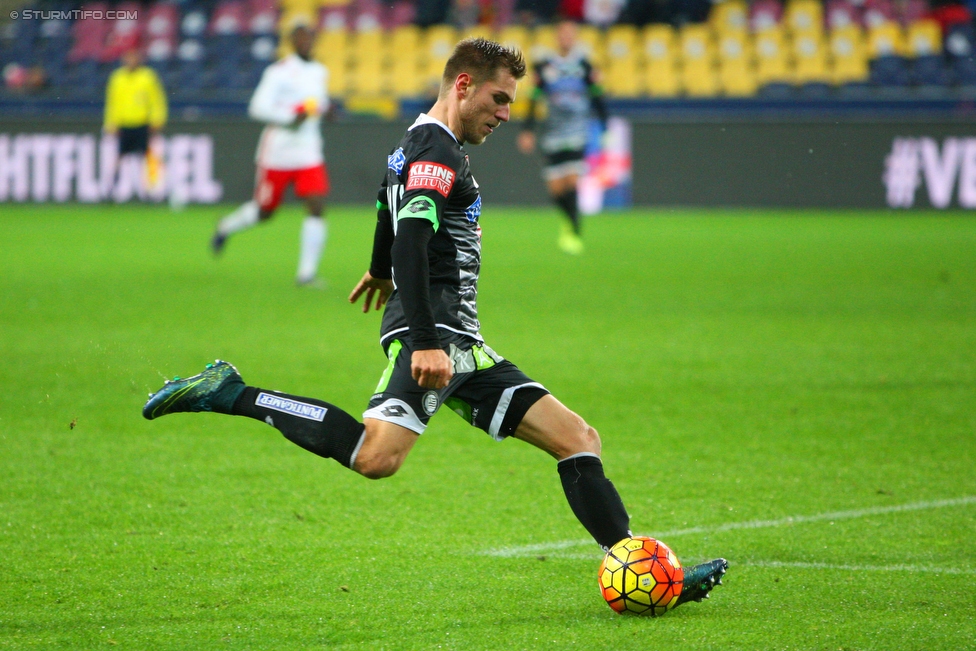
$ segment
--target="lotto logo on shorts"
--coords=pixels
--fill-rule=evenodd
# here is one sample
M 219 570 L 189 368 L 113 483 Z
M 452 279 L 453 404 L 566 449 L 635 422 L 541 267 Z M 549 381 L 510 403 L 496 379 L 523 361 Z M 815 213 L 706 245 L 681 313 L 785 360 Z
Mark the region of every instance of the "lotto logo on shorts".
M 418 189 L 431 189 L 436 191 L 446 198 L 450 194 L 455 178 L 455 172 L 447 166 L 436 163 L 421 161 L 410 165 L 408 182 L 405 190 Z
M 256 405 L 284 413 L 315 421 L 322 422 L 327 412 L 326 408 L 320 406 L 308 404 L 261 392 L 255 402 Z

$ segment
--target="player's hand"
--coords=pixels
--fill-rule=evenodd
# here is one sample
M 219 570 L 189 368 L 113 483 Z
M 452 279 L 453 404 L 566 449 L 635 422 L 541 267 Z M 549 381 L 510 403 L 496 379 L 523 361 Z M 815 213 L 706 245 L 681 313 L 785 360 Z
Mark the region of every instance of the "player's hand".
M 421 387 L 429 389 L 441 389 L 447 386 L 453 375 L 453 369 L 451 359 L 442 349 L 430 349 L 413 351 L 411 358 L 411 370 L 412 376 Z
M 391 279 L 381 279 L 375 278 L 367 271 L 359 282 L 352 291 L 349 297 L 349 302 L 354 304 L 364 292 L 366 296 L 362 309 L 363 313 L 368 313 L 371 304 L 375 295 L 375 309 L 378 310 L 386 303 L 394 288 L 393 283 Z
M 531 131 L 526 130 L 520 132 L 517 138 L 517 144 L 518 148 L 522 153 L 527 155 L 532 153 L 535 150 L 536 142 L 535 134 Z

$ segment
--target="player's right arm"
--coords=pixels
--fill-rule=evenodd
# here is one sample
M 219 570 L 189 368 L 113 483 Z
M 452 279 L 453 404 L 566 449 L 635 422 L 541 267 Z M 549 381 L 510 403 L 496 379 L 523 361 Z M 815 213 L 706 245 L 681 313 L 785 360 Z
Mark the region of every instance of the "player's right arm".
M 534 87 L 532 91 L 526 117 L 522 130 L 519 134 L 517 140 L 517 146 L 522 153 L 527 155 L 531 153 L 535 150 L 536 142 L 535 132 L 536 116 L 539 100 L 544 96 L 545 90 L 545 81 L 541 71 L 542 63 L 535 65 L 533 72 Z
M 118 128 L 118 116 L 119 88 L 120 78 L 118 74 L 113 72 L 108 81 L 106 91 L 103 129 L 106 133 L 113 134 L 117 132 Z
M 398 177 L 402 184 L 403 193 L 395 206 L 390 206 L 391 218 L 396 220 L 395 236 L 391 250 L 392 267 L 414 351 L 411 360 L 412 375 L 421 387 L 436 389 L 445 387 L 453 375 L 452 364 L 441 343 L 432 307 L 428 245 L 438 230 L 461 163 L 458 152 L 440 139 L 431 135 L 440 133 L 427 131 L 417 148 L 407 154 L 402 172 Z
M 304 114 L 296 114 L 295 107 L 286 105 L 279 98 L 280 75 L 282 70 L 279 64 L 272 64 L 266 68 L 248 106 L 248 114 L 252 119 L 270 124 L 281 126 L 293 126 L 301 123 L 304 119 Z

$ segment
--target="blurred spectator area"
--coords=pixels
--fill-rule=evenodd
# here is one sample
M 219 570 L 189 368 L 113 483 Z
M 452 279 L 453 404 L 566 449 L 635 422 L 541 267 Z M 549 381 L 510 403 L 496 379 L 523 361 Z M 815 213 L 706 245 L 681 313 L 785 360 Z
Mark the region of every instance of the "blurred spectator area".
M 752 0 L 725 0 L 713 4 L 702 0 L 249 0 L 188 0 L 182 3 L 93 2 L 82 5 L 59 1 L 23 6 L 40 18 L 5 21 L 0 27 L 0 64 L 8 90 L 26 92 L 45 88 L 71 97 L 102 96 L 107 77 L 126 48 L 142 47 L 148 64 L 157 69 L 170 95 L 226 97 L 246 101 L 265 67 L 289 51 L 288 33 L 300 23 L 317 29 L 314 56 L 328 66 L 330 93 L 350 107 L 393 116 L 401 100 L 432 97 L 451 47 L 462 37 L 487 36 L 521 48 L 531 64 L 555 50 L 554 17 L 562 13 L 582 20 L 578 45 L 598 68 L 602 85 L 611 99 L 841 97 L 874 94 L 926 96 L 976 89 L 973 6 L 923 0 Z M 514 116 L 525 113 L 531 80 L 521 86 Z M 113 9 L 121 19 L 99 19 Z

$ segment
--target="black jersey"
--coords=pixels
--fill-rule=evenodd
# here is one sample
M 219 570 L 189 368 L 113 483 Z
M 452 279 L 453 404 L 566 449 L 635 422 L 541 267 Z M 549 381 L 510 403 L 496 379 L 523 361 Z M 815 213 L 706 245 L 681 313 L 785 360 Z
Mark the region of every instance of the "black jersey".
M 564 151 L 582 151 L 586 145 L 589 119 L 592 111 L 606 127 L 606 110 L 601 97 L 601 91 L 595 80 L 594 68 L 583 55 L 575 51 L 564 56 L 554 55 L 537 63 L 534 70 L 536 88 L 534 98 L 546 98 L 548 106 L 548 115 L 540 145 L 542 150 L 548 154 Z M 533 104 L 530 114 L 530 123 L 534 121 L 535 108 Z
M 481 231 L 479 223 L 481 201 L 478 185 L 470 171 L 468 157 L 448 126 L 422 113 L 388 157 L 387 171 L 378 196 L 378 218 L 370 272 L 376 278 L 394 278 L 395 289 L 386 306 L 381 327 L 381 341 L 385 347 L 392 339 L 409 336 L 415 349 L 444 347 L 437 330 L 445 330 L 481 341 L 476 301 L 481 258 Z

